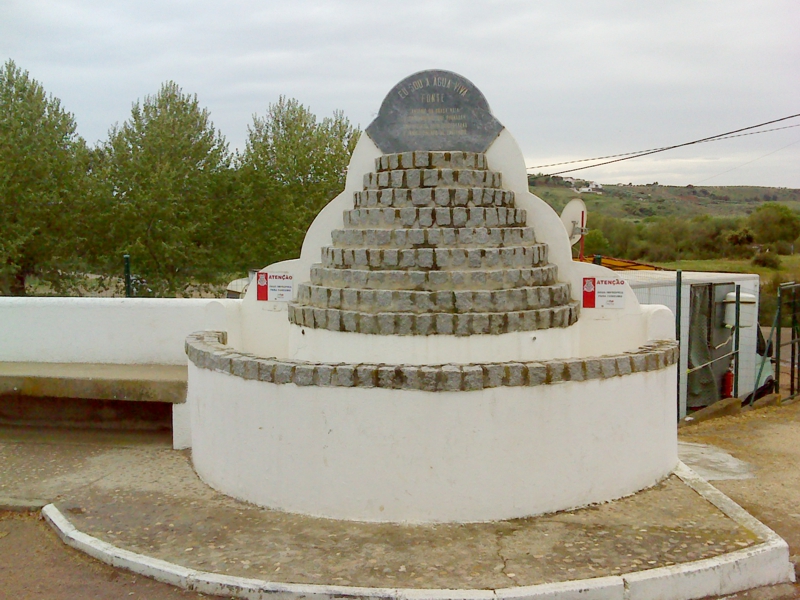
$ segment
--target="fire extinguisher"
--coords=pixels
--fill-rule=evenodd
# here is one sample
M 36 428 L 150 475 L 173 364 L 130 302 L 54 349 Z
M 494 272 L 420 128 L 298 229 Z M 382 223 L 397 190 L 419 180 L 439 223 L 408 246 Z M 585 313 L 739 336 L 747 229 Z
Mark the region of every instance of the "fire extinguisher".
M 733 366 L 731 366 L 728 371 L 727 370 L 723 376 L 722 383 L 722 398 L 728 398 L 732 397 L 733 393 L 733 387 L 734 379 Z

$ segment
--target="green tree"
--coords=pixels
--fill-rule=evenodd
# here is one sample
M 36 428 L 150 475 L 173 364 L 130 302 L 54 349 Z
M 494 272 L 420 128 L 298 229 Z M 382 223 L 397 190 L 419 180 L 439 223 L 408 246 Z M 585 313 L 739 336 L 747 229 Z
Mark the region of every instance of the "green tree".
M 77 135 L 75 122 L 71 114 L 63 110 L 58 99 L 47 95 L 41 85 L 9 60 L 0 69 L 0 215 L 0 294 L 24 295 L 28 278 L 34 275 L 58 284 L 60 271 L 74 264 L 80 254 L 81 206 L 86 184 L 87 151 L 84 141 Z
M 130 118 L 121 126 L 111 127 L 108 139 L 100 149 L 98 177 L 105 190 L 112 225 L 108 255 L 116 262 L 124 251 L 130 254 L 134 273 L 147 281 L 147 288 L 157 295 L 181 294 L 189 284 L 215 281 L 229 257 L 226 248 L 233 213 L 225 203 L 231 188 L 230 156 L 225 138 L 214 128 L 207 110 L 200 108 L 197 97 L 185 94 L 174 81 L 164 83 L 158 93 L 133 104 Z
M 305 233 L 318 212 L 343 189 L 347 165 L 360 133 L 340 111 L 319 121 L 311 111 L 296 100 L 281 96 L 276 104 L 270 104 L 264 118 L 254 115 L 243 154 L 239 158 L 239 180 L 241 187 L 241 218 L 251 232 L 258 232 L 242 241 L 242 256 L 249 266 L 259 266 L 298 256 Z
M 768 202 L 763 204 L 748 217 L 747 225 L 752 232 L 757 242 L 764 244 L 775 243 L 780 241 L 793 242 L 800 234 L 800 216 L 785 205 L 772 202 Z
M 603 232 L 598 229 L 593 229 L 588 232 L 584 238 L 584 251 L 585 255 L 589 256 L 597 254 L 607 256 L 611 254 L 611 247 Z

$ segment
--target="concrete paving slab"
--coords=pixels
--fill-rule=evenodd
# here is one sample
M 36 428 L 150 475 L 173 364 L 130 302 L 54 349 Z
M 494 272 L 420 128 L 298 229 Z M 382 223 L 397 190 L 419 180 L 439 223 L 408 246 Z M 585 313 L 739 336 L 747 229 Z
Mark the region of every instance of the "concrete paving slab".
M 680 459 L 705 480 L 710 481 L 719 481 L 737 479 L 750 479 L 754 477 L 755 467 L 747 462 L 738 459 L 722 449 L 708 444 L 702 444 L 687 442 L 678 442 L 678 452 Z
M 417 526 L 344 522 L 262 509 L 217 493 L 200 481 L 192 469 L 188 454 L 153 444 L 111 445 L 86 434 L 82 443 L 58 444 L 28 436 L 0 436 L 0 495 L 50 498 L 78 530 L 123 550 L 143 554 L 187 569 L 288 583 L 391 588 L 499 589 L 618 575 L 644 569 L 662 568 L 715 557 L 760 543 L 759 537 L 718 510 L 674 477 L 629 498 L 597 506 L 543 516 L 492 523 Z

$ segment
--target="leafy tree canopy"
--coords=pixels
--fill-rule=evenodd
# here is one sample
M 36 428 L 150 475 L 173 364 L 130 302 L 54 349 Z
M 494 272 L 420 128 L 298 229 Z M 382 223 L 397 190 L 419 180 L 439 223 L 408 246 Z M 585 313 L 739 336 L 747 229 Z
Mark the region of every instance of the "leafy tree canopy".
M 77 134 L 73 116 L 62 109 L 59 99 L 47 95 L 41 85 L 10 60 L 0 67 L 0 215 L 0 294 L 24 295 L 26 279 L 33 274 L 58 283 L 60 270 L 80 256 L 80 238 L 81 202 L 85 197 L 87 154 L 85 143 Z
M 218 242 L 223 239 L 226 219 L 225 195 L 231 180 L 230 165 L 231 158 L 225 139 L 214 127 L 207 110 L 200 108 L 197 97 L 185 94 L 174 81 L 162 85 L 159 93 L 133 105 L 130 118 L 121 126 L 113 126 L 101 151 L 99 181 L 105 186 L 111 227 L 109 256 L 117 259 L 124 251 L 131 255 L 134 272 L 147 281 L 148 288 L 158 295 L 178 293 L 189 281 L 206 282 L 214 278 L 216 269 L 224 258 Z
M 311 111 L 296 100 L 281 96 L 276 104 L 270 104 L 264 118 L 254 115 L 252 125 L 248 127 L 248 136 L 245 150 L 239 158 L 239 174 L 242 193 L 242 220 L 253 235 L 243 241 L 243 250 L 249 263 L 258 266 L 298 256 L 305 232 L 318 212 L 343 189 L 347 165 L 360 133 L 340 111 L 319 121 Z
M 800 235 L 800 216 L 785 205 L 773 202 L 767 202 L 761 206 L 748 217 L 747 224 L 758 243 L 770 244 L 781 241 L 792 242 Z

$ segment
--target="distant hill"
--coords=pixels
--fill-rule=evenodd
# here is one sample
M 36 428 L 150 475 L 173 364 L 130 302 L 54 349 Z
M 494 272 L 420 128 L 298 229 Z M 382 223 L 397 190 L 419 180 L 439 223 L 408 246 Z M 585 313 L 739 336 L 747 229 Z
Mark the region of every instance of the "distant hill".
M 584 200 L 589 211 L 615 217 L 637 221 L 648 217 L 661 216 L 679 216 L 688 217 L 704 214 L 719 216 L 746 216 L 764 202 L 772 201 L 784 203 L 794 210 L 800 211 L 800 189 L 750 186 L 666 186 L 655 183 L 647 185 L 602 185 L 600 192 L 580 192 L 576 190 L 594 187 L 591 181 L 551 176 L 529 176 L 530 191 L 544 200 L 559 212 L 569 200 L 578 197 Z

